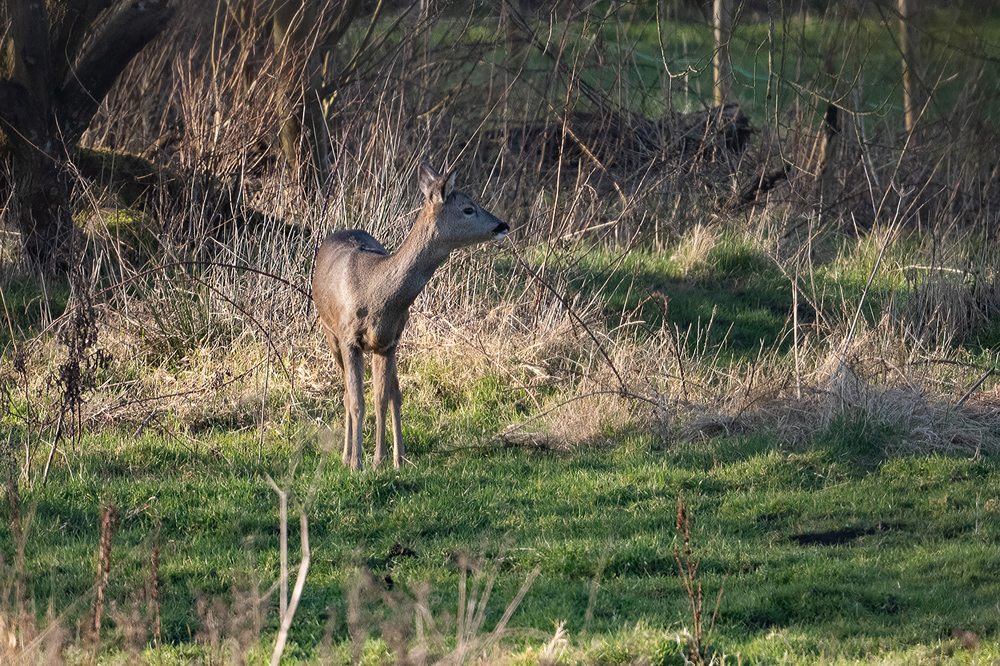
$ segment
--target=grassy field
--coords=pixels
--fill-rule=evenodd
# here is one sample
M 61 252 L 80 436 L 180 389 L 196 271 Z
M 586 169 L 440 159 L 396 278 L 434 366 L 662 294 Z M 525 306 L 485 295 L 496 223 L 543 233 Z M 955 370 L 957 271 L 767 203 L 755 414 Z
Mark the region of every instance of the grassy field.
M 109 97 L 87 140 L 106 155 L 144 151 L 173 184 L 131 203 L 76 173 L 80 224 L 88 227 L 70 274 L 52 278 L 26 263 L 5 230 L 0 249 L 0 470 L 0 664 L 265 664 L 279 634 L 282 518 L 271 478 L 289 494 L 290 589 L 302 558 L 301 525 L 308 525 L 310 562 L 281 663 L 289 664 L 595 666 L 710 664 L 1000 664 L 1000 259 L 995 251 L 1000 207 L 996 162 L 997 18 L 973 24 L 940 10 L 924 32 L 935 101 L 911 137 L 900 131 L 899 62 L 891 17 L 789 14 L 777 17 L 772 67 L 766 16 L 740 21 L 732 42 L 735 97 L 755 125 L 748 149 L 685 153 L 659 115 L 703 109 L 710 95 L 709 28 L 629 5 L 598 5 L 531 26 L 536 45 L 481 8 L 355 25 L 340 50 L 368 44 L 341 79 L 329 78 L 332 178 L 320 187 L 289 169 L 274 142 L 286 93 L 264 47 L 272 35 L 227 22 L 205 31 L 194 4 Z M 307 297 L 316 240 L 332 228 L 363 227 L 393 249 L 406 235 L 419 199 L 414 175 L 422 159 L 457 168 L 459 184 L 513 227 L 507 240 L 454 253 L 414 305 L 399 355 L 408 464 L 351 474 L 340 464 L 343 383 Z M 567 150 L 562 159 L 504 142 L 545 122 Z M 838 147 L 827 156 L 819 119 L 828 98 L 839 101 L 848 119 Z M 581 139 L 570 132 L 570 111 L 599 112 L 614 121 Z M 620 136 L 653 127 L 663 142 L 613 149 Z M 774 188 L 740 200 L 740 193 L 777 169 Z M 194 34 L 219 36 L 210 46 L 174 54 Z
M 352 475 L 339 463 L 339 402 L 335 385 L 319 391 L 272 386 L 263 436 L 258 423 L 262 379 L 202 393 L 195 407 L 174 404 L 138 429 L 137 420 L 84 436 L 55 459 L 48 483 L 21 490 L 26 574 L 19 574 L 12 530 L 1 532 L 8 591 L 24 583 L 45 644 L 92 622 L 103 505 L 115 505 L 121 518 L 112 542 L 106 598 L 112 601 L 98 662 L 190 663 L 197 659 L 264 662 L 277 628 L 277 593 L 261 598 L 279 574 L 278 502 L 263 475 L 270 474 L 307 505 L 312 561 L 286 652 L 286 663 L 380 663 L 405 649 L 433 660 L 456 652 L 460 580 L 467 574 L 467 599 L 478 588 L 485 615 L 475 637 L 485 639 L 510 605 L 509 631 L 489 659 L 517 663 L 679 664 L 695 623 L 676 556 L 678 502 L 686 509 L 707 625 L 720 598 L 714 632 L 701 639 L 717 657 L 742 663 L 833 663 L 875 659 L 895 663 L 989 663 L 1000 656 L 998 599 L 1000 466 L 994 454 L 917 452 L 904 422 L 894 426 L 875 410 L 849 409 L 798 439 L 775 423 L 728 436 L 726 418 L 693 426 L 615 396 L 575 394 L 571 384 L 534 388 L 540 411 L 510 374 L 487 368 L 465 381 L 451 354 L 404 355 L 404 431 L 413 465 Z M 786 338 L 790 300 L 777 267 L 734 237 L 724 238 L 688 273 L 681 252 L 620 255 L 585 245 L 564 258 L 573 288 L 603 294 L 609 329 L 649 309 L 630 339 L 650 338 L 663 329 L 662 308 L 646 302 L 638 287 L 667 294 L 670 324 L 695 327 L 717 310 L 708 349 L 726 349 L 720 368 L 740 367 L 768 342 L 784 360 L 792 354 Z M 850 246 L 816 278 L 821 290 L 841 286 L 827 302 L 829 317 L 860 296 L 868 251 L 863 244 Z M 23 402 L 5 420 L 9 438 L 25 440 Z M 201 360 L 176 358 L 168 375 L 204 372 Z M 292 574 L 300 554 L 294 501 L 290 527 Z M 416 603 L 429 614 L 421 641 L 415 633 Z M 158 560 L 156 610 L 150 596 L 154 551 Z M 93 647 L 78 637 L 78 660 L 90 660 Z M 158 611 L 163 650 L 150 648 Z M 874 303 L 893 290 L 889 279 L 878 281 Z M 48 446 L 35 447 L 35 469 L 41 469 Z M 511 605 L 526 578 L 531 584 L 520 603 Z M 998 432 L 981 431 L 988 452 Z M 129 383 L 112 372 L 103 381 Z M 996 363 L 994 346 L 981 361 Z M 226 353 L 204 367 L 218 368 Z
M 750 663 L 837 661 L 858 658 L 906 658 L 912 651 L 986 664 L 997 655 L 1000 467 L 995 458 L 886 455 L 898 433 L 843 418 L 803 447 L 781 448 L 767 432 L 682 443 L 645 433 L 608 431 L 602 441 L 562 450 L 442 443 L 414 452 L 415 466 L 353 476 L 334 463 L 316 480 L 323 439 L 291 427 L 289 442 L 267 441 L 267 457 L 258 464 L 256 434 L 200 433 L 201 445 L 111 432 L 84 441 L 85 451 L 72 456 L 74 473 L 59 463 L 47 487 L 24 493 L 23 500 L 33 513 L 26 555 L 35 608 L 57 608 L 66 627 L 90 615 L 102 501 L 120 507 L 120 529 L 114 538 L 108 598 L 117 600 L 127 619 L 133 599 L 140 613 L 131 619 L 150 635 L 150 604 L 142 598 L 158 531 L 161 637 L 174 646 L 202 637 L 204 655 L 227 649 L 263 651 L 277 626 L 275 596 L 263 603 L 258 627 L 248 597 L 268 587 L 278 570 L 277 501 L 261 474 L 283 477 L 290 457 L 301 457 L 291 484 L 301 498 L 315 491 L 308 512 L 312 564 L 291 635 L 296 660 L 319 659 L 316 647 L 327 636 L 338 661 L 349 661 L 352 640 L 362 641 L 366 663 L 378 663 L 387 648 L 387 625 L 411 612 L 413 598 L 422 597 L 443 636 L 437 650 L 453 650 L 459 578 L 465 565 L 497 574 L 482 632 L 490 631 L 534 567 L 540 570 L 509 623 L 518 630 L 502 649 L 509 659 L 532 662 L 531 654 L 550 640 L 555 622 L 565 622 L 568 661 L 680 663 L 676 637 L 693 624 L 674 554 L 678 500 L 683 496 L 709 615 L 721 587 L 722 595 L 711 648 Z M 965 648 L 951 638 L 954 629 L 975 633 L 979 647 Z M 403 617 L 405 632 L 413 641 L 413 617 Z M 111 630 L 106 641 L 124 641 Z

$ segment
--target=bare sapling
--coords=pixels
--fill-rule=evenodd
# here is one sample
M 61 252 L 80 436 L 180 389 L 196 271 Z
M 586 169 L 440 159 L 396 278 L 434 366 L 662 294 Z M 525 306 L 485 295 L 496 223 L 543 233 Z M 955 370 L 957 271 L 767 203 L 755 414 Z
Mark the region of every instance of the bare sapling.
M 704 604 L 702 584 L 698 574 L 701 559 L 692 554 L 691 545 L 691 523 L 681 494 L 678 498 L 678 505 L 676 525 L 677 535 L 684 543 L 682 552 L 675 541 L 674 548 L 674 556 L 678 566 L 679 576 L 690 601 L 692 625 L 690 632 L 690 638 L 686 646 L 688 653 L 684 662 L 696 666 L 707 666 L 716 662 L 711 653 L 709 645 L 719 610 L 725 586 L 725 577 L 720 587 L 707 632 L 704 625 Z
M 371 235 L 361 230 L 338 231 L 326 238 L 316 254 L 312 293 L 321 325 L 345 377 L 345 435 L 343 462 L 359 472 L 363 467 L 362 426 L 364 419 L 363 354 L 371 351 L 376 415 L 376 445 L 372 464 L 377 467 L 385 456 L 385 418 L 387 407 L 391 407 L 393 434 L 393 463 L 398 469 L 404 457 L 401 422 L 402 397 L 397 378 L 396 350 L 409 316 L 409 308 L 428 283 L 436 269 L 458 248 L 504 238 L 509 230 L 508 225 L 482 208 L 465 193 L 454 189 L 455 176 L 453 171 L 443 176 L 425 162 L 419 170 L 419 186 L 426 200 L 410 233 L 392 255 Z
M 102 618 L 106 590 L 111 567 L 112 541 L 118 528 L 119 511 L 114 504 L 107 503 L 102 507 L 101 520 L 101 534 L 98 552 L 98 560 L 94 622 L 95 654 L 100 642 Z

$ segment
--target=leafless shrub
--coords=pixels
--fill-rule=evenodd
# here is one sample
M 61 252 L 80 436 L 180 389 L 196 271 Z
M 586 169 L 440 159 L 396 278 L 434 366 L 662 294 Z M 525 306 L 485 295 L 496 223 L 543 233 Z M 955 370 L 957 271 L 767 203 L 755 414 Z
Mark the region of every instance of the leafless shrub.
M 98 336 L 97 318 L 92 291 L 81 270 L 76 270 L 73 282 L 75 289 L 76 300 L 71 309 L 69 318 L 59 332 L 58 340 L 66 349 L 67 359 L 59 366 L 56 382 L 61 391 L 60 418 L 67 413 L 72 421 L 66 426 L 78 440 L 83 421 L 81 410 L 85 393 L 95 387 L 98 372 L 110 365 L 111 358 L 105 350 L 95 348 Z M 75 423 L 75 427 L 68 427 Z

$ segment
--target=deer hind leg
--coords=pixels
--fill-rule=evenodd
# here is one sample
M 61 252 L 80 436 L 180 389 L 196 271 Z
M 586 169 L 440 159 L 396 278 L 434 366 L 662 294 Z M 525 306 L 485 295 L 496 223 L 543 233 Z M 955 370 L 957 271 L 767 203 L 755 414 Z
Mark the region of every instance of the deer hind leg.
M 373 377 L 376 405 L 376 445 L 374 465 L 378 465 L 386 457 L 385 430 L 386 407 L 391 407 L 393 438 L 393 462 L 395 468 L 399 469 L 403 455 L 403 444 L 401 424 L 401 402 L 402 398 L 398 383 L 396 359 L 396 350 L 394 348 L 383 355 L 373 355 Z
M 363 437 L 362 428 L 364 421 L 363 368 L 363 352 L 358 346 L 345 346 L 343 350 L 343 361 L 345 381 L 345 457 L 352 468 L 360 472 L 363 468 Z
M 344 444 L 342 462 L 346 467 L 350 462 L 353 439 L 352 434 L 351 407 L 350 393 L 347 389 L 347 374 L 345 370 L 344 361 L 341 348 L 338 339 L 325 325 L 320 325 L 327 338 L 334 357 L 343 374 L 345 381 L 345 391 L 343 402 L 345 415 L 344 434 Z
M 344 445 L 342 459 L 342 464 L 348 466 L 351 462 L 351 455 L 354 441 L 351 408 L 351 394 L 347 387 L 347 373 L 345 369 L 344 361 L 337 347 L 337 358 L 338 364 L 341 368 L 345 381 L 345 390 L 343 402 L 345 418 L 344 427 Z

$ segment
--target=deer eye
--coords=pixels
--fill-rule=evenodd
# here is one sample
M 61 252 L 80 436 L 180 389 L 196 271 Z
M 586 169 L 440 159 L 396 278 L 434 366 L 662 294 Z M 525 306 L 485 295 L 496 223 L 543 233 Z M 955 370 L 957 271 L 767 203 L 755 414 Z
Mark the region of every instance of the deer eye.
M 474 215 L 476 211 L 473 207 L 466 207 L 463 211 L 463 212 L 466 216 L 470 216 Z

